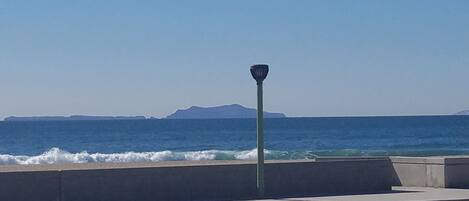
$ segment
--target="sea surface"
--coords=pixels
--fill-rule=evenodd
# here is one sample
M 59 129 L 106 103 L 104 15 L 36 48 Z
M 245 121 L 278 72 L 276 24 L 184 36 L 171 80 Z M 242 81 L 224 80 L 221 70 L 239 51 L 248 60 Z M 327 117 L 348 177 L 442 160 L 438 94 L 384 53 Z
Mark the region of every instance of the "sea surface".
M 256 124 L 255 119 L 214 119 L 210 120 L 120 120 L 90 121 L 46 121 L 16 122 L 0 121 L 0 165 L 11 164 L 91 163 L 98 162 L 138 162 L 176 160 L 239 160 L 256 158 Z M 386 156 L 390 155 L 409 156 L 460 155 L 469 154 L 469 116 L 422 116 L 418 117 L 352 117 L 330 118 L 297 118 L 265 119 L 265 143 L 267 159 L 310 159 L 320 156 Z

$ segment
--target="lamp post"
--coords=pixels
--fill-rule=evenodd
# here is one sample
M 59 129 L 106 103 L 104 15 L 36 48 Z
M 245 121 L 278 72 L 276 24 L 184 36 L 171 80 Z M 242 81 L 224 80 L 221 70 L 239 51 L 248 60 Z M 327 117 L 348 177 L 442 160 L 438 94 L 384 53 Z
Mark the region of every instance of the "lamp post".
M 258 195 L 262 198 L 264 195 L 264 142 L 263 107 L 263 81 L 267 76 L 269 69 L 268 65 L 264 64 L 257 64 L 251 66 L 250 70 L 251 74 L 257 83 L 257 183 Z

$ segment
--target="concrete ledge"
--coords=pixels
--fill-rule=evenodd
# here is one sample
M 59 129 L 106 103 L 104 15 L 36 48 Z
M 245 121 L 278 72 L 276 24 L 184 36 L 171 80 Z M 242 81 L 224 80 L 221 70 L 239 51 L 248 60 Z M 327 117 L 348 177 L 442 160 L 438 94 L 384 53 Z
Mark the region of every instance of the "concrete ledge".
M 154 163 L 100 163 L 78 164 L 48 165 L 8 165 L 0 166 L 0 200 L 14 201 L 45 200 L 62 201 L 95 200 L 137 200 L 141 201 L 152 200 L 194 200 L 247 199 L 256 197 L 256 166 L 255 161 L 170 161 Z M 368 193 L 389 191 L 392 186 L 453 188 L 469 188 L 469 156 L 452 156 L 447 157 L 335 157 L 319 158 L 315 161 L 302 160 L 298 161 L 267 161 L 265 168 L 266 196 L 271 197 L 298 197 L 323 195 Z
M 329 156 L 325 157 L 319 157 L 314 160 L 317 161 L 349 161 L 366 160 L 389 160 L 389 157 L 384 157 L 386 156 L 381 157 L 363 156 L 354 157 L 356 156 Z
M 395 184 L 404 186 L 425 187 L 452 188 L 469 188 L 469 156 L 442 156 L 440 157 L 390 157 L 391 160 L 398 179 L 394 181 Z
M 445 162 L 445 164 L 452 165 L 456 165 L 460 164 L 464 165 L 469 164 L 469 156 L 446 156 L 445 158 L 444 156 Z
M 104 200 L 108 201 L 121 200 L 207 200 L 240 199 L 256 197 L 256 166 L 254 161 L 201 161 L 197 162 L 180 161 L 176 162 L 147 163 L 91 164 L 45 165 L 19 166 L 0 166 L 0 200 L 16 201 L 23 200 L 58 200 L 62 201 L 89 200 Z M 265 176 L 266 194 L 271 197 L 286 196 L 306 196 L 330 194 L 341 194 L 390 191 L 392 182 L 389 178 L 392 167 L 387 159 L 375 159 L 371 160 L 329 161 L 268 161 L 265 167 Z
M 445 157 L 410 157 L 392 156 L 394 157 L 390 157 L 390 159 L 393 163 L 412 164 L 431 164 L 440 165 L 445 164 Z
M 444 158 L 428 157 L 390 157 L 397 178 L 394 182 L 394 185 L 414 187 L 438 187 L 445 188 L 444 179 Z

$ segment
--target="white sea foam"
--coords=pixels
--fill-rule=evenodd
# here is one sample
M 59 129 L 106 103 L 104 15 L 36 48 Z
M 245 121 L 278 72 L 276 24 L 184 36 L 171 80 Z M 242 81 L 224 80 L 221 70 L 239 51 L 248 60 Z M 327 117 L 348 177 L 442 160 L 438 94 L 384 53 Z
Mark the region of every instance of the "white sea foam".
M 76 163 L 91 163 L 114 162 L 153 162 L 160 161 L 183 160 L 252 160 L 257 158 L 257 153 L 255 149 L 251 150 L 239 151 L 209 150 L 201 151 L 179 152 L 168 151 L 148 152 L 135 152 L 113 153 L 108 154 L 100 153 L 89 153 L 85 151 L 77 153 L 71 153 L 57 148 L 53 148 L 39 155 L 33 156 L 0 154 L 0 165 L 15 164 L 20 164 L 24 165 L 31 164 L 53 164 Z M 265 150 L 266 158 L 276 158 L 284 153 L 282 152 L 276 152 Z

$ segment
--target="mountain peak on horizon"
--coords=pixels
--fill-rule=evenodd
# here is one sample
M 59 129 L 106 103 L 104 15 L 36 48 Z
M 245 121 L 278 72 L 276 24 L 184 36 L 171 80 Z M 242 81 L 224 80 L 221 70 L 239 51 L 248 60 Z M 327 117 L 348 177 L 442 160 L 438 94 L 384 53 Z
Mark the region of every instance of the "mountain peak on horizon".
M 167 116 L 166 119 L 212 119 L 235 118 L 256 118 L 256 109 L 246 107 L 239 104 L 230 104 L 228 105 L 224 105 L 209 107 L 192 106 L 187 109 L 179 109 L 174 113 Z M 278 113 L 264 112 L 264 118 L 284 118 L 287 116 L 282 113 Z
M 458 112 L 453 115 L 469 115 L 469 110 L 465 110 Z

